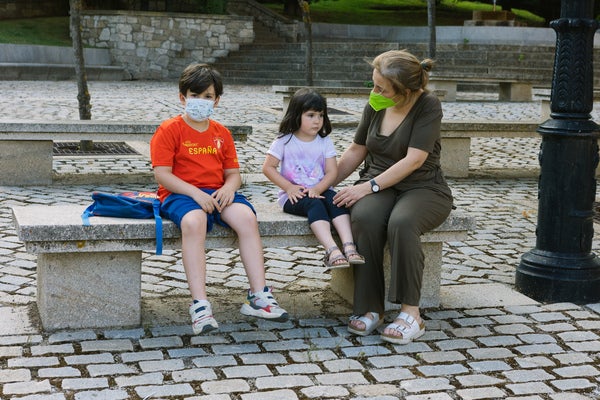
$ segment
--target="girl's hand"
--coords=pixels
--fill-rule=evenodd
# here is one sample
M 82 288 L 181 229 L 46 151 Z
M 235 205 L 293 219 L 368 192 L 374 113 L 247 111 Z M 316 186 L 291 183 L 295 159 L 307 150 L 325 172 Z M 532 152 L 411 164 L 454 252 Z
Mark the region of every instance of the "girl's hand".
M 313 188 L 311 188 L 307 190 L 307 194 L 309 198 L 320 198 L 318 199 L 324 198 L 318 191 Z
M 215 209 L 219 209 L 219 204 L 216 199 L 215 199 L 210 195 L 199 189 L 198 189 L 196 193 L 194 194 L 193 198 L 196 203 L 201 206 L 202 210 L 208 214 L 213 213 Z
M 212 193 L 212 197 L 216 202 L 217 206 L 216 207 L 219 212 L 223 211 L 222 210 L 233 202 L 235 195 L 235 191 L 232 190 L 226 187 L 228 186 L 224 186 Z
M 369 182 L 364 183 L 360 184 L 343 188 L 334 196 L 333 201 L 336 206 L 341 207 L 349 207 L 353 206 L 356 202 L 367 195 L 372 193 L 371 188 Z
M 291 186 L 287 188 L 286 192 L 291 204 L 294 204 L 307 195 L 308 192 L 306 188 L 300 185 L 291 185 Z

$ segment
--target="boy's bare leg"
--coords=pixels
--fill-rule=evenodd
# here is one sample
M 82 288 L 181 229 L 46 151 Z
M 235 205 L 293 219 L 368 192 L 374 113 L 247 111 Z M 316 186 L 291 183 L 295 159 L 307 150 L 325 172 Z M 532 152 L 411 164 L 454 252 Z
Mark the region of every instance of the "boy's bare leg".
M 256 216 L 248 206 L 238 203 L 233 203 L 225 208 L 221 214 L 223 219 L 236 233 L 238 237 L 240 256 L 248 278 L 251 292 L 255 293 L 263 290 L 266 285 L 264 266 L 264 256 L 263 247 L 258 228 L 258 224 Z
M 205 243 L 206 237 L 207 217 L 205 212 L 201 210 L 195 210 L 186 214 L 181 221 L 182 241 L 182 259 L 185 272 L 192 299 L 199 300 L 207 300 L 206 285 L 206 266 Z

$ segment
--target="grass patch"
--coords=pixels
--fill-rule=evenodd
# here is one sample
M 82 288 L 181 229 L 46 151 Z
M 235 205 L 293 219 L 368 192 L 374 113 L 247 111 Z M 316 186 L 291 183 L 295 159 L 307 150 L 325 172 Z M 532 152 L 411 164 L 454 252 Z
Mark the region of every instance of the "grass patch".
M 311 16 L 313 22 L 345 24 L 397 26 L 427 26 L 427 0 L 321 0 L 311 4 Z M 61 17 L 32 18 L 8 20 L 0 20 L 0 43 L 72 46 L 69 29 L 69 16 Z M 473 10 L 492 10 L 493 6 L 474 1 L 442 0 L 441 4 L 436 7 L 436 25 L 441 26 L 463 26 L 465 20 L 471 20 Z M 512 9 L 518 19 L 530 26 L 543 26 L 543 19 L 526 10 Z M 262 3 L 272 10 L 279 13 L 283 13 L 283 4 L 280 2 Z
M 311 4 L 310 9 L 312 22 L 367 25 L 404 26 L 428 26 L 427 1 L 423 0 L 321 0 Z M 436 7 L 436 25 L 443 26 L 463 26 L 465 20 L 471 20 L 473 10 L 484 10 L 491 11 L 494 6 L 474 1 L 444 0 Z M 544 20 L 528 11 L 513 8 L 512 12 L 516 14 L 517 20 L 523 22 L 529 26 L 543 26 Z M 283 13 L 283 4 L 279 2 L 261 3 L 277 13 Z
M 0 43 L 23 44 L 66 46 L 71 46 L 72 42 L 70 37 L 69 26 L 69 17 L 47 17 L 43 18 L 34 18 L 6 20 L 0 20 Z

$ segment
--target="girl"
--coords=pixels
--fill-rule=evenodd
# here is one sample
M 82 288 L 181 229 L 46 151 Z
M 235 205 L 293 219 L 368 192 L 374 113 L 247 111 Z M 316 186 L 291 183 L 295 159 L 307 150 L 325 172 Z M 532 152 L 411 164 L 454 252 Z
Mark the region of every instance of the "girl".
M 326 251 L 323 262 L 326 268 L 340 268 L 347 267 L 351 264 L 362 264 L 366 261 L 357 251 L 353 240 L 349 212 L 347 208 L 334 205 L 332 184 L 337 176 L 336 152 L 332 142 L 328 136 L 332 129 L 327 113 L 326 99 L 314 90 L 304 88 L 297 91 L 292 97 L 286 112 L 279 126 L 279 135 L 269 148 L 262 170 L 266 177 L 280 188 L 278 202 L 285 212 L 296 215 L 307 216 L 311 228 L 317 238 Z M 331 231 L 331 223 L 335 227 L 343 246 L 343 253 L 337 246 Z M 281 162 L 281 171 L 277 170 Z

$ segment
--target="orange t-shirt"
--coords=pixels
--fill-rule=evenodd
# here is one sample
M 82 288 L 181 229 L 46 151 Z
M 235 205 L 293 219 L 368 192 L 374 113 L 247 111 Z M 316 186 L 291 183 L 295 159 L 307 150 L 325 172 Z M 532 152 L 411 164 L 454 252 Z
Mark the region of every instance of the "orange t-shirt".
M 209 126 L 206 131 L 200 132 L 189 126 L 180 115 L 164 121 L 157 129 L 150 141 L 150 150 L 152 166 L 170 166 L 174 175 L 199 188 L 218 189 L 224 185 L 224 170 L 229 169 L 239 168 L 239 164 L 233 138 L 230 132 L 226 127 L 215 121 L 209 119 Z M 171 193 L 159 184 L 158 194 L 162 202 Z

